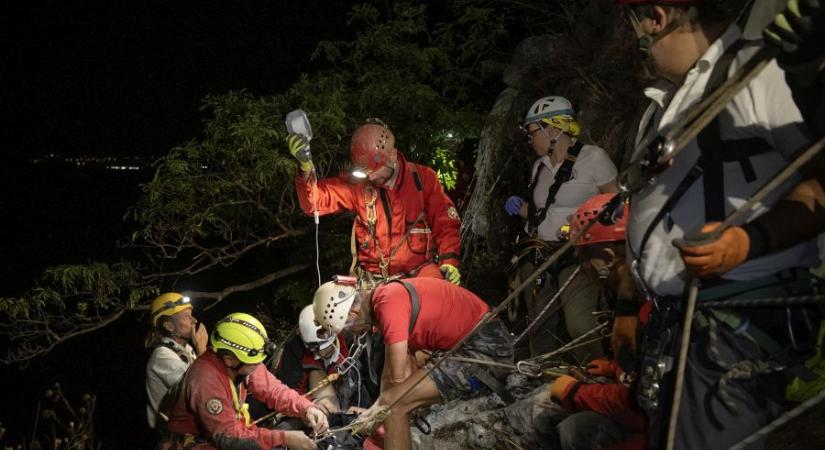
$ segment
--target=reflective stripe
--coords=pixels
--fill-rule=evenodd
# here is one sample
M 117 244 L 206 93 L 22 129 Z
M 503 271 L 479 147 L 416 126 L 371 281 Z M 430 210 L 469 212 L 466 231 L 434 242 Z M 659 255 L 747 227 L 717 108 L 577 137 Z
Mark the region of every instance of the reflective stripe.
M 251 424 L 251 420 L 249 412 L 249 405 L 246 403 L 241 404 L 239 400 L 239 396 L 236 390 L 235 385 L 231 378 L 227 375 L 227 379 L 229 383 L 232 396 L 233 404 L 236 414 L 236 418 L 240 421 L 244 421 L 245 427 L 249 428 Z

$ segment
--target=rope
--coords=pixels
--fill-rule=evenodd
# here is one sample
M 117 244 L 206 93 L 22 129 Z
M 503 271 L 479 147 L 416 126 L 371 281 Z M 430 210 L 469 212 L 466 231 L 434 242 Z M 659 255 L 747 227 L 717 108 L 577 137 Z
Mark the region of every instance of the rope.
M 741 219 L 744 214 L 797 172 L 800 167 L 806 163 L 825 147 L 825 138 L 824 136 L 797 157 L 763 186 L 746 202 L 731 214 L 710 233 L 701 233 L 703 239 L 709 241 L 718 239 L 725 230 Z M 698 293 L 698 281 L 692 277 L 689 289 L 688 297 L 682 329 L 682 337 L 680 345 L 678 362 L 668 429 L 666 450 L 672 450 L 675 442 L 675 434 L 684 381 L 684 375 L 692 325 Z
M 690 282 L 687 302 L 683 321 L 676 376 L 674 387 L 673 397 L 668 426 L 666 446 L 666 450 L 673 450 L 675 442 L 675 432 L 678 421 L 678 414 L 680 407 L 684 381 L 685 370 L 688 350 L 698 291 L 698 279 L 692 278 Z
M 550 308 L 560 297 L 578 273 L 579 273 L 581 266 L 577 266 L 573 273 L 567 278 L 547 304 L 520 335 L 514 340 L 514 345 L 518 344 L 541 320 Z
M 812 306 L 825 301 L 825 295 L 808 295 L 804 296 L 782 297 L 773 297 L 754 299 L 743 299 L 716 301 L 701 302 L 698 307 L 702 308 L 728 309 L 739 308 L 783 307 L 788 306 Z
M 815 396 L 809 399 L 783 414 L 775 420 L 769 423 L 754 433 L 750 435 L 738 443 L 728 448 L 728 450 L 742 450 L 755 443 L 774 431 L 781 426 L 812 408 L 825 400 L 825 390 L 822 390 Z
M 756 376 L 780 371 L 785 368 L 772 362 L 768 361 L 741 360 L 732 365 L 725 362 L 719 350 L 718 323 L 714 317 L 710 316 L 707 318 L 708 323 L 710 343 L 709 344 L 709 351 L 711 359 L 718 365 L 727 371 L 719 378 L 718 385 L 719 396 L 726 408 L 734 414 L 738 414 L 739 409 L 728 391 L 728 386 L 731 380 L 749 380 Z
M 573 349 L 585 346 L 598 341 L 610 335 L 601 334 L 598 338 L 590 339 L 593 334 L 599 333 L 611 323 L 609 322 L 603 322 L 585 333 L 574 339 L 567 344 L 553 351 L 525 360 L 534 363 L 547 360 L 559 354 L 564 353 Z

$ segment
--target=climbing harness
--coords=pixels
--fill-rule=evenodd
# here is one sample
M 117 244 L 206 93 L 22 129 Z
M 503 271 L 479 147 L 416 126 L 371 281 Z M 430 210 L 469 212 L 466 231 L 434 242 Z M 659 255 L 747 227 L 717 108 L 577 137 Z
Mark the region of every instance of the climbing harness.
M 392 244 L 392 212 L 386 190 L 369 185 L 364 188 L 365 220 L 360 219 L 357 215 L 351 233 L 351 248 L 352 260 L 350 268 L 350 274 L 356 274 L 359 268 L 363 272 L 367 272 L 358 266 L 358 246 L 366 250 L 372 241 L 379 258 L 378 264 L 380 278 L 385 280 L 394 276 L 403 277 L 410 274 L 389 274 L 390 265 L 395 255 L 413 234 L 425 234 L 427 240 L 425 248 L 426 262 L 411 272 L 417 272 L 422 266 L 434 261 L 436 256 L 430 256 L 432 245 L 431 239 L 432 231 L 427 219 L 426 210 L 426 203 L 421 178 L 413 163 L 407 163 L 418 194 L 422 209 L 412 223 L 405 224 L 406 230 L 397 244 L 385 252 L 376 236 L 377 216 L 376 204 L 379 197 L 380 197 L 387 223 L 388 241 Z M 356 228 L 359 223 L 367 229 L 368 238 L 359 244 L 356 238 Z
M 747 201 L 732 213 L 711 232 L 691 236 L 687 235 L 685 240 L 704 242 L 712 242 L 719 238 L 725 230 L 741 220 L 742 216 L 793 175 L 806 163 L 822 150 L 825 145 L 825 137 L 823 137 L 797 157 L 760 189 Z M 675 442 L 675 432 L 683 387 L 686 362 L 692 326 L 698 293 L 698 281 L 694 276 L 689 283 L 687 300 L 683 322 L 679 352 L 676 369 L 673 398 L 668 428 L 666 450 L 672 450 Z
M 558 170 L 556 171 L 553 184 L 549 187 L 547 197 L 542 208 L 536 209 L 533 202 L 528 202 L 528 230 L 531 235 L 535 235 L 540 225 L 545 219 L 550 208 L 553 204 L 562 185 L 572 179 L 574 174 L 573 167 L 583 147 L 583 142 L 576 140 Z M 528 187 L 528 191 L 532 192 L 536 185 L 543 168 L 545 164 L 539 163 L 532 181 Z

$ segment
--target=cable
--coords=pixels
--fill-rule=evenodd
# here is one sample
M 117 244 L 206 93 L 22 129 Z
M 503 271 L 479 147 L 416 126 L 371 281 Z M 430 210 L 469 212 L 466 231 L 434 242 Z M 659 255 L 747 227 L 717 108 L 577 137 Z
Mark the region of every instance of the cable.
M 320 264 L 319 227 L 319 212 L 317 204 L 317 180 L 318 182 L 317 173 L 313 163 L 311 174 L 316 191 L 313 196 L 313 212 L 315 228 L 315 261 L 318 284 L 319 288 L 322 284 L 321 277 Z

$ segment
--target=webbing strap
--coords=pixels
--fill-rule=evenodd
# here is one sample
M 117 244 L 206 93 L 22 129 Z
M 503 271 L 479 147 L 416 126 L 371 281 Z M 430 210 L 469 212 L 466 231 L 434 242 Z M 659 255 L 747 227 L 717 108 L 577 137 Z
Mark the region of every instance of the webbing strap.
M 529 224 L 531 232 L 536 230 L 545 219 L 550 206 L 555 202 L 555 198 L 562 185 L 571 179 L 573 174 L 573 167 L 583 147 L 583 143 L 577 140 L 569 150 L 567 156 L 558 170 L 555 175 L 554 182 L 549 188 L 544 207 L 536 211 L 530 215 Z M 538 176 L 541 171 L 541 163 L 540 163 L 533 181 L 530 185 L 534 186 L 538 180 Z M 528 202 L 530 205 L 534 202 Z
M 420 298 L 416 290 L 413 285 L 403 280 L 395 280 L 392 282 L 397 282 L 403 285 L 409 294 L 411 303 L 411 312 L 410 321 L 407 333 L 411 335 L 419 314 L 420 310 Z

